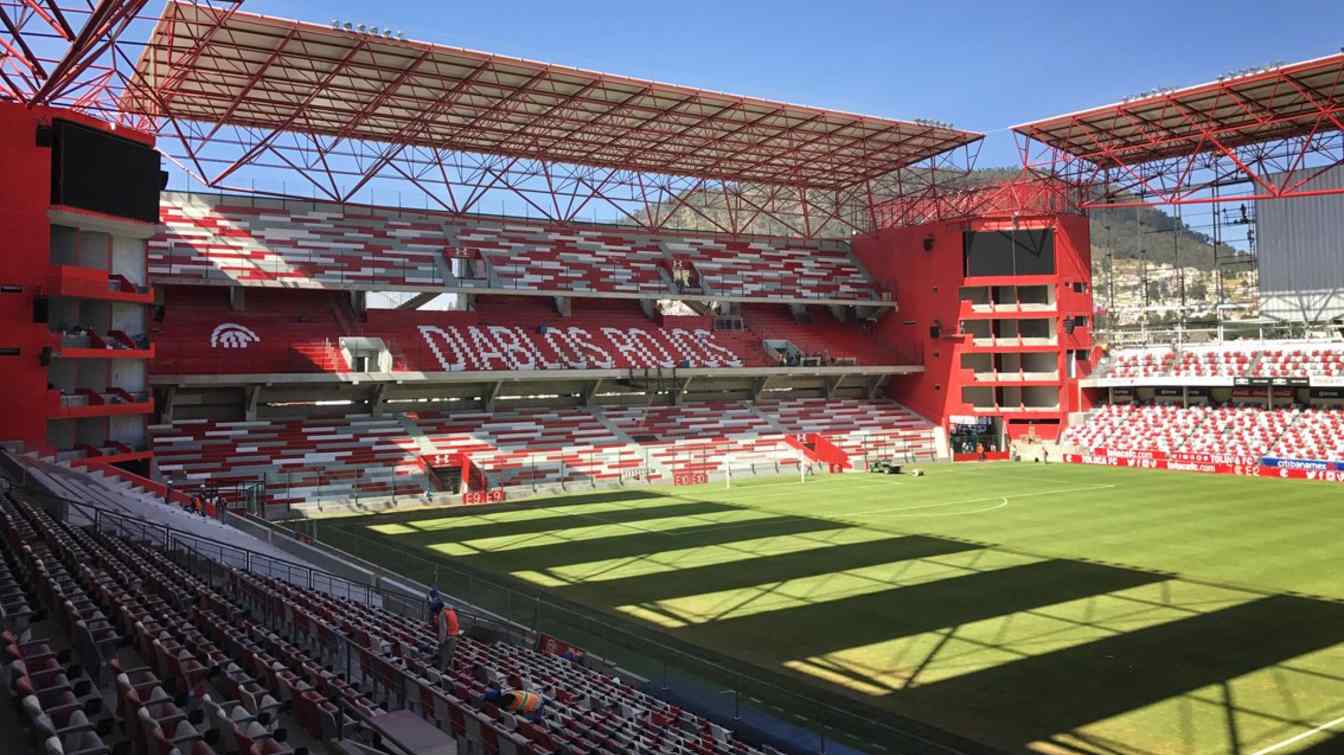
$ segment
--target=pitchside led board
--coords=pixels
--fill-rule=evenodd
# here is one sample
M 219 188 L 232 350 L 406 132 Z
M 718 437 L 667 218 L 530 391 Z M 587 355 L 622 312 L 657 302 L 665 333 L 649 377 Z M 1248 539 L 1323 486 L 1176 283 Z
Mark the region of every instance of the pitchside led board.
M 160 165 L 160 154 L 153 148 L 137 142 L 67 121 L 55 120 L 52 126 L 52 168 L 51 203 L 152 223 L 159 221 L 159 193 L 164 183 Z
M 1053 229 L 1009 229 L 983 232 L 965 231 L 963 237 L 964 275 L 968 277 L 1053 275 L 1055 271 L 1055 242 Z

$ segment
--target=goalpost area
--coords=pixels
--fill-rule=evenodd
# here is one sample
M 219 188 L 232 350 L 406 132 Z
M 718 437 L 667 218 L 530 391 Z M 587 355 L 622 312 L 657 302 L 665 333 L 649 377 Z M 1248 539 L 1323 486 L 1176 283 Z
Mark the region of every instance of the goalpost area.
M 1052 464 L 929 465 L 923 477 L 861 473 L 724 481 L 693 487 L 642 488 L 534 500 L 480 511 L 436 509 L 324 520 L 315 525 L 321 540 L 546 631 L 560 633 L 653 679 L 686 670 L 720 690 L 735 689 L 799 717 L 856 729 L 867 752 L 905 742 L 898 734 L 927 725 L 1006 751 L 1142 753 L 1272 753 L 1310 750 L 1344 723 L 1344 599 L 1339 534 L 1344 527 L 1344 489 L 1336 484 Z

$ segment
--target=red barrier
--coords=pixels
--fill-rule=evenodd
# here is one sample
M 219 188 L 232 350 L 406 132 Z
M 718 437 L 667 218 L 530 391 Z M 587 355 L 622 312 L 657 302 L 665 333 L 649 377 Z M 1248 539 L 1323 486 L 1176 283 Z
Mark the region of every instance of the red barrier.
M 968 462 L 981 461 L 980 454 L 973 452 L 966 452 L 962 453 L 953 453 L 953 462 Z M 987 451 L 984 455 L 984 461 L 1007 461 L 1010 457 L 1009 452 L 1005 451 Z
M 1313 480 L 1344 483 L 1344 471 L 1336 470 L 1317 470 L 1295 469 L 1280 467 L 1260 467 L 1258 476 L 1273 478 L 1290 479 Z
M 1064 454 L 1063 459 L 1066 463 L 1085 464 L 1132 468 L 1157 469 L 1243 476 L 1279 476 L 1265 474 L 1266 470 L 1257 463 L 1232 463 L 1189 460 L 1194 457 L 1209 456 L 1198 454 L 1169 454 L 1161 452 L 1140 452 L 1136 453 L 1112 452 L 1099 454 Z M 1285 470 L 1302 473 L 1305 470 Z M 1323 477 L 1327 472 L 1316 472 Z M 1343 477 L 1344 473 L 1334 473 Z

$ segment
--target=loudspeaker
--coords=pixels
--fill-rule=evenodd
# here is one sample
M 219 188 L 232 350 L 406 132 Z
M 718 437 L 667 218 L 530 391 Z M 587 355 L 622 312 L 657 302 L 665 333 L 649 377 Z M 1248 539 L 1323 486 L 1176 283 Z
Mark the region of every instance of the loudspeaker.
M 53 128 L 48 124 L 38 124 L 36 130 L 35 145 L 39 148 L 51 148 L 53 144 Z
M 39 357 L 39 362 L 41 366 L 49 366 L 52 360 L 53 351 L 50 345 L 42 348 Z
M 934 248 L 935 244 L 935 240 L 933 236 L 927 236 L 922 241 L 922 247 L 925 252 L 931 252 Z
M 937 339 L 941 337 L 941 324 L 935 324 L 931 325 L 929 330 L 930 338 Z
M 38 323 L 49 323 L 49 318 L 50 302 L 48 296 L 36 296 L 33 302 L 33 322 Z

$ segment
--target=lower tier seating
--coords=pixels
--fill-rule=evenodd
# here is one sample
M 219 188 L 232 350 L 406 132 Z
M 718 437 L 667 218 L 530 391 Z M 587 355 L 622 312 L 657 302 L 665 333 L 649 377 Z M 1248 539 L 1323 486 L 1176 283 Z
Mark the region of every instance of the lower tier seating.
M 244 495 L 243 490 L 229 491 L 230 487 L 261 480 L 271 503 L 298 502 L 313 499 L 423 494 L 425 487 L 423 469 L 418 460 L 418 447 L 398 418 L 382 418 L 357 415 L 339 419 L 244 422 L 212 422 L 204 420 L 178 420 L 167 426 L 150 426 L 159 473 L 178 488 L 208 483 L 229 494 Z
M 382 417 L 354 415 L 339 419 L 230 422 L 183 420 L 150 427 L 160 474 L 180 487 L 208 482 L 225 489 L 252 481 L 264 481 L 266 499 L 273 503 L 422 494 L 434 485 L 423 464 L 426 456 L 466 457 L 490 487 L 568 483 L 608 484 L 631 478 L 666 481 L 681 472 L 773 471 L 798 465 L 798 451 L 785 442 L 786 434 L 821 433 L 857 461 L 872 457 L 906 456 L 931 457 L 934 452 L 932 425 L 893 401 L 801 399 L 784 401 L 707 403 L 678 406 L 444 412 L 420 412 Z
M 384 712 L 404 710 L 419 716 L 457 741 L 458 751 L 510 755 L 665 753 L 672 755 L 775 755 L 776 750 L 739 740 L 731 730 L 660 699 L 573 647 L 560 654 L 553 643 L 514 644 L 474 630 L 479 618 L 466 614 L 466 629 L 446 670 L 435 667 L 435 632 L 423 619 L 382 609 L 378 601 L 354 601 L 263 574 L 208 561 L 199 549 L 167 549 L 162 541 L 144 541 L 133 521 L 74 528 L 25 500 L 0 495 L 0 581 L 14 601 L 50 610 L 58 637 L 33 638 L 28 626 L 7 621 L 4 627 L 6 684 L 2 694 L 12 697 L 46 755 L 105 755 L 112 750 L 161 755 L 309 755 L 306 744 L 343 737 L 384 753 L 370 722 Z M 486 694 L 503 687 L 531 691 L 544 701 L 536 715 L 525 718 L 501 711 Z M 9 745 L 23 749 L 20 732 L 7 732 Z
M 1188 407 L 1121 404 L 1102 407 L 1091 412 L 1084 423 L 1066 430 L 1063 441 L 1085 450 L 1104 448 L 1114 451 L 1154 451 L 1220 455 L 1250 460 L 1266 456 L 1323 461 L 1344 461 L 1344 409 L 1300 408 L 1268 409 L 1246 406 Z

